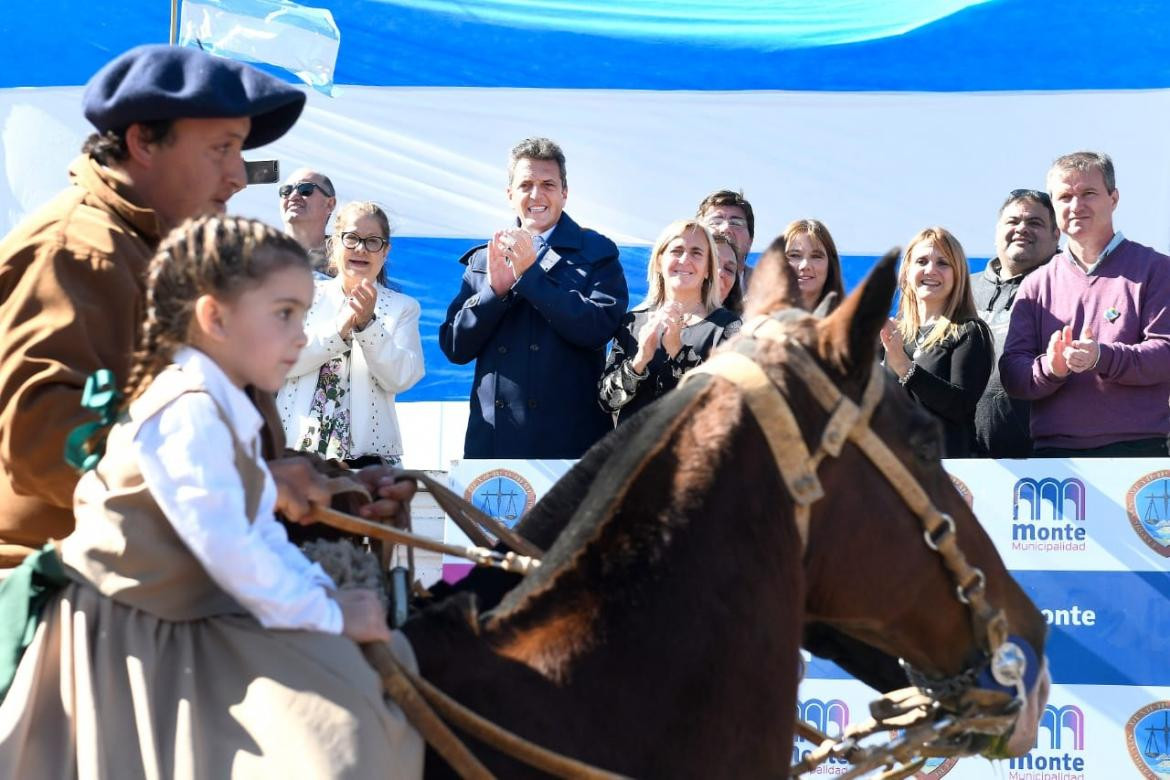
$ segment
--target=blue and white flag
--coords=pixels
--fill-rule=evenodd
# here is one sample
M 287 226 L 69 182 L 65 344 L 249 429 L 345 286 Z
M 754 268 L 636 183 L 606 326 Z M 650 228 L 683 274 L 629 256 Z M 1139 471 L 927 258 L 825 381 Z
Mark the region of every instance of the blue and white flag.
M 286 0 L 183 0 L 178 43 L 183 46 L 195 47 L 226 58 L 280 67 L 327 95 L 333 94 L 333 76 L 340 43 L 340 33 L 328 9 L 305 6 Z

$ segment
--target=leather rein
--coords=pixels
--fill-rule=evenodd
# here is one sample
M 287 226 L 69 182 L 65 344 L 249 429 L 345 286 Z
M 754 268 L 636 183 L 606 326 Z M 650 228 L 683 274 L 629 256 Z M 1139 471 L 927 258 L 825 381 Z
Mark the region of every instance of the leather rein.
M 790 323 L 807 316 L 801 311 L 790 310 L 749 320 L 731 350 L 719 352 L 684 377 L 683 381 L 695 381 L 699 375 L 717 376 L 738 386 L 767 440 L 780 474 L 794 502 L 794 517 L 803 548 L 807 548 L 811 506 L 825 495 L 816 471 L 825 457 L 836 458 L 848 441 L 858 447 L 885 478 L 921 523 L 924 543 L 941 558 L 955 585 L 955 597 L 968 608 L 976 649 L 974 663 L 953 678 L 933 679 L 900 660 L 915 688 L 893 693 L 870 706 L 874 720 L 851 727 L 835 739 L 798 720 L 797 732 L 821 746 L 791 770 L 793 776 L 809 771 L 830 758 L 844 758 L 855 765 L 843 778 L 854 777 L 883 766 L 889 769 L 884 778 L 906 777 L 921 768 L 927 756 L 966 754 L 972 734 L 1002 737 L 1009 734 L 1040 667 L 1026 640 L 1009 635 L 1006 615 L 987 601 L 985 573 L 970 564 L 958 544 L 954 518 L 936 507 L 919 482 L 868 424 L 885 391 L 884 369 L 875 362 L 859 404 L 846 397 L 791 333 Z M 761 342 L 781 343 L 786 348 L 786 364 L 830 416 L 814 451 L 810 451 L 786 397 L 754 358 Z M 875 733 L 903 730 L 903 738 L 877 747 L 862 747 L 861 740 Z

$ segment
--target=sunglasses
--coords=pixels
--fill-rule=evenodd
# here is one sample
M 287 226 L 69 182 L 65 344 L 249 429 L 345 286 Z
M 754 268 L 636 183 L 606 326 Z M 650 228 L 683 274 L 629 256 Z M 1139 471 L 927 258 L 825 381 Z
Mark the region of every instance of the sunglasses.
M 346 248 L 352 250 L 356 250 L 359 246 L 363 247 L 366 252 L 373 253 L 379 252 L 385 247 L 389 245 L 389 240 L 379 236 L 369 236 L 364 238 L 353 232 L 343 232 L 340 236 L 341 243 Z
M 279 197 L 286 200 L 294 191 L 303 198 L 307 198 L 313 193 L 314 189 L 318 189 L 327 197 L 333 197 L 333 194 L 327 191 L 326 189 L 315 183 L 306 181 L 293 185 L 282 185 L 278 190 Z
M 1033 189 L 1014 189 L 1009 194 L 1009 199 L 1015 199 L 1026 198 L 1035 200 L 1045 204 L 1051 204 L 1050 196 L 1045 192 Z

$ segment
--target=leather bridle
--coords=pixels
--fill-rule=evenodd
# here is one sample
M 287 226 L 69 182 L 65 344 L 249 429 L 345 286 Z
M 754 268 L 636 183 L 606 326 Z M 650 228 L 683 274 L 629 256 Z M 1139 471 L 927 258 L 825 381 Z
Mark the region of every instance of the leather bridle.
M 928 723 L 940 724 L 932 738 L 924 741 L 919 733 L 920 750 L 887 750 L 881 762 L 864 761 L 871 768 L 893 760 L 924 760 L 923 756 L 958 754 L 962 749 L 954 740 L 980 734 L 1002 737 L 1009 734 L 1041 667 L 1028 641 L 1010 634 L 1006 615 L 987 601 L 985 573 L 970 564 L 958 543 L 954 519 L 935 506 L 920 483 L 868 424 L 882 397 L 886 382 L 883 368 L 875 362 L 858 405 L 843 393 L 794 336 L 792 324 L 808 316 L 803 311 L 789 310 L 747 321 L 738 340 L 686 375 L 684 383 L 709 374 L 737 384 L 766 438 L 781 477 L 795 504 L 795 520 L 802 544 L 807 547 L 811 506 L 825 494 L 816 470 L 826 457 L 836 458 L 848 441 L 861 450 L 889 483 L 921 523 L 925 545 L 938 554 L 954 582 L 956 598 L 968 608 L 976 648 L 969 656 L 976 660 L 961 673 L 947 679 L 933 679 L 901 661 L 912 684 L 923 694 L 915 698 L 876 702 L 875 715 L 904 718 L 912 711 L 920 711 L 921 717 L 897 728 L 908 729 Z M 830 416 L 815 447 L 811 452 L 785 395 L 755 359 L 762 341 L 782 344 L 786 351 L 785 363 Z M 857 737 L 862 728 L 853 730 L 852 737 L 833 740 L 801 723 L 799 729 L 822 744 L 820 760 L 800 769 L 805 772 L 829 757 L 844 757 L 854 762 L 854 772 L 864 771 L 857 761 L 866 757 Z M 875 719 L 880 728 L 889 718 Z

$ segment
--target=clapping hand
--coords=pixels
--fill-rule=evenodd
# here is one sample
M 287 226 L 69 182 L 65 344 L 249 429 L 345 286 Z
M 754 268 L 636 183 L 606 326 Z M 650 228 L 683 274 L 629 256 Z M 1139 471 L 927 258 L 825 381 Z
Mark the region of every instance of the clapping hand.
M 532 235 L 522 228 L 513 228 L 497 233 L 497 240 L 501 245 L 510 261 L 517 278 L 532 266 L 536 258 L 536 251 L 533 240 Z
M 487 264 L 488 282 L 497 297 L 504 295 L 518 279 L 518 274 L 513 265 L 508 252 L 508 244 L 502 240 L 506 231 L 497 231 L 487 246 Z
M 632 367 L 637 374 L 643 372 L 659 346 L 664 325 L 665 316 L 662 309 L 650 313 L 646 321 L 639 330 L 636 337 L 638 345 L 638 349 L 632 360 Z
M 1071 339 L 1071 327 L 1066 326 L 1065 330 L 1067 334 L 1063 353 L 1065 364 L 1070 372 L 1079 373 L 1091 370 L 1097 365 L 1099 359 L 1100 345 L 1094 340 L 1091 328 L 1085 324 L 1079 339 Z
M 889 319 L 883 326 L 880 332 L 880 339 L 885 352 L 885 364 L 900 378 L 904 378 L 913 363 L 907 356 L 905 352 L 904 340 L 895 320 Z
M 1051 335 L 1046 355 L 1048 359 L 1051 373 L 1058 378 L 1066 377 L 1069 373 L 1069 368 L 1066 361 L 1067 348 L 1072 340 L 1071 331 L 1071 326 L 1065 326 Z
M 354 330 L 360 330 L 366 326 L 372 317 L 377 299 L 377 290 L 373 283 L 367 279 L 361 279 L 345 300 L 340 315 L 342 323 L 338 333 L 344 338 L 348 338 Z
M 662 314 L 663 330 L 661 338 L 662 346 L 671 358 L 677 357 L 682 348 L 681 335 L 683 327 L 684 317 L 682 305 L 676 302 L 666 304 L 661 310 Z

